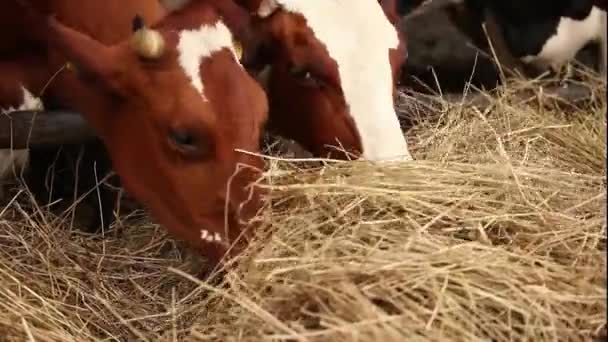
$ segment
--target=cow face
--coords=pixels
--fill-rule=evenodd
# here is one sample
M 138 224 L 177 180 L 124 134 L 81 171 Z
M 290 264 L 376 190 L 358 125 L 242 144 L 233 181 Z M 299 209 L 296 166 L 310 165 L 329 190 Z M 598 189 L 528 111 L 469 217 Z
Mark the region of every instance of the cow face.
M 267 102 L 262 89 L 239 64 L 238 55 L 231 32 L 211 8 L 195 14 L 186 12 L 167 17 L 154 29 L 146 27 L 140 18 L 133 19 L 133 36 L 116 46 L 106 46 L 51 19 L 48 28 L 50 45 L 74 66 L 74 72 L 63 77 L 62 98 L 85 115 L 107 147 L 115 169 L 125 188 L 148 208 L 155 218 L 177 237 L 191 242 L 216 263 L 240 235 L 242 226 L 239 220 L 251 217 L 260 206 L 259 193 L 249 185 L 256 180 L 263 165 L 262 160 L 243 151 L 258 152 L 262 127 L 267 117 Z
M 294 139 L 318 156 L 345 158 L 335 147 L 357 154 L 368 160 L 411 159 L 393 104 L 394 85 L 406 56 L 405 42 L 389 19 L 395 18 L 392 0 L 385 8 L 392 8 L 388 12 L 375 0 L 345 1 L 307 0 L 240 1 L 257 15 L 260 41 L 257 51 L 247 58 L 247 65 L 252 67 L 267 66 L 260 77 L 267 90 L 270 106 L 270 125 L 280 134 Z

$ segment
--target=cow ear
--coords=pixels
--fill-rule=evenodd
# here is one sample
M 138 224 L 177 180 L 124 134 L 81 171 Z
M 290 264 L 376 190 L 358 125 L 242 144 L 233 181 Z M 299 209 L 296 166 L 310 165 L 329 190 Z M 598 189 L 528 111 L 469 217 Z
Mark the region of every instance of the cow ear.
M 257 34 L 253 25 L 252 17 L 245 8 L 238 5 L 233 1 L 219 1 L 214 4 L 214 9 L 220 14 L 222 21 L 229 29 L 233 37 L 233 46 L 236 53 L 240 60 L 246 50 L 250 50 L 255 43 L 257 38 Z
M 117 95 L 121 94 L 123 89 L 120 79 L 123 69 L 121 66 L 121 58 L 117 47 L 110 47 L 103 44 L 82 33 L 68 27 L 59 22 L 55 17 L 52 16 L 47 19 L 48 26 L 47 43 L 51 49 L 58 52 L 65 58 L 68 65 L 73 67 L 74 71 L 80 76 L 87 77 L 108 90 Z
M 257 16 L 264 18 L 269 16 L 273 14 L 280 6 L 277 0 L 262 0 L 259 5 L 257 12 Z
M 244 41 L 248 44 L 243 46 L 243 55 L 241 59 L 241 64 L 248 70 L 254 73 L 259 72 L 272 62 L 276 46 L 273 36 L 271 33 L 271 23 L 262 18 L 253 21 L 250 27 L 249 35 L 247 40 Z
M 379 0 L 379 2 L 386 16 L 390 22 L 394 25 L 396 25 L 399 21 L 400 17 L 398 13 L 396 0 Z
M 241 57 L 241 64 L 248 70 L 254 73 L 260 72 L 262 70 L 269 64 L 270 64 L 273 58 L 273 54 L 274 50 L 270 42 L 270 38 L 263 36 L 258 36 L 255 41 L 250 41 L 250 44 L 247 48 L 243 49 L 243 54 Z

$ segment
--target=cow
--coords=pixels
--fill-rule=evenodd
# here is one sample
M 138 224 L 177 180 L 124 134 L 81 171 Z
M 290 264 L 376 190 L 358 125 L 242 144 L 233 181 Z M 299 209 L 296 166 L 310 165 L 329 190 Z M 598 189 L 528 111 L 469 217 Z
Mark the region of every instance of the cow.
M 360 158 L 372 161 L 407 160 L 412 159 L 394 107 L 395 85 L 399 77 L 400 70 L 407 57 L 406 40 L 396 29 L 397 18 L 395 1 L 361 0 L 235 0 L 252 14 L 253 48 L 245 50 L 243 63 L 265 87 L 270 107 L 268 128 L 279 135 L 296 141 L 315 156 L 342 159 Z
M 131 1 L 109 0 L 102 3 L 95 0 L 73 2 L 57 0 L 45 11 L 56 15 L 44 17 L 34 3 L 27 17 L 38 40 L 47 42 L 48 56 L 47 62 L 51 70 L 60 70 L 46 90 L 45 95 L 54 98 L 84 116 L 104 145 L 125 190 L 146 207 L 153 216 L 177 238 L 185 240 L 209 259 L 210 266 L 217 266 L 228 251 L 232 257 L 244 247 L 251 230 L 244 231 L 246 220 L 254 216 L 263 204 L 260 190 L 254 186 L 264 165 L 263 161 L 258 155 L 261 133 L 267 119 L 268 105 L 263 89 L 247 72 L 239 62 L 235 41 L 239 39 L 227 25 L 231 21 L 221 19 L 231 15 L 212 1 L 196 1 L 179 10 L 152 11 L 145 15 L 151 1 Z
M 2 80 L 0 83 L 0 115 L 5 115 L 18 110 L 41 110 L 45 108 L 42 101 L 37 95 L 43 88 L 48 71 L 44 58 L 27 54 L 22 54 L 0 60 L 0 73 Z M 27 166 L 29 154 L 27 150 L 23 149 L 0 149 L 0 180 L 5 180 L 12 173 L 20 173 Z M 0 188 L 0 196 L 3 192 L 3 188 Z
M 488 42 L 481 25 L 486 24 L 493 44 L 497 45 L 501 51 L 497 54 L 498 59 L 507 66 L 522 71 L 529 76 L 537 76 L 547 71 L 554 72 L 573 59 L 582 48 L 593 43 L 598 44 L 598 62 L 600 73 L 606 76 L 606 28 L 606 15 L 607 5 L 605 0 L 538 0 L 533 2 L 520 0 L 505 1 L 499 0 L 446 0 L 446 4 L 451 20 L 480 48 L 489 51 Z
M 0 73 L 3 79 L 0 83 L 0 114 L 3 115 L 18 110 L 30 110 L 43 109 L 42 100 L 34 95 L 27 84 L 42 80 L 39 77 L 27 77 L 34 74 L 43 74 L 46 70 L 44 69 L 45 63 L 39 58 L 34 58 L 27 56 L 22 56 L 17 60 L 10 60 L 0 61 Z M 5 178 L 11 167 L 15 167 L 19 169 L 23 168 L 27 162 L 28 158 L 27 151 L 20 149 L 16 150 L 0 150 L 0 177 Z M 42 89 L 42 83 L 38 82 L 39 88 Z
M 53 75 L 48 69 L 44 53 L 28 50 L 12 56 L 3 56 L 0 60 L 0 115 L 0 125 L 6 125 L 5 129 L 0 130 L 4 145 L 12 148 L 0 150 L 0 184 L 16 177 L 25 181 L 25 184 L 39 204 L 54 203 L 52 209 L 59 211 L 73 205 L 79 225 L 85 232 L 96 232 L 110 226 L 114 219 L 113 212 L 116 202 L 116 195 L 112 188 L 100 186 L 98 191 L 90 191 L 112 170 L 101 143 L 89 135 L 90 131 L 73 131 L 71 127 L 80 127 L 83 121 L 75 115 L 63 115 L 55 113 L 51 115 L 31 115 L 39 129 L 32 131 L 28 125 L 10 126 L 10 117 L 26 115 L 14 111 L 38 111 L 54 107 L 52 103 L 43 103 L 43 99 L 33 94 L 40 94 Z M 0 188 L 0 199 L 6 200 L 3 184 Z M 75 197 L 80 198 L 73 204 L 69 201 Z M 116 182 L 115 176 L 105 182 Z M 42 135 L 44 139 L 35 139 Z M 84 135 L 85 141 L 80 140 Z M 14 140 L 20 137 L 27 138 Z

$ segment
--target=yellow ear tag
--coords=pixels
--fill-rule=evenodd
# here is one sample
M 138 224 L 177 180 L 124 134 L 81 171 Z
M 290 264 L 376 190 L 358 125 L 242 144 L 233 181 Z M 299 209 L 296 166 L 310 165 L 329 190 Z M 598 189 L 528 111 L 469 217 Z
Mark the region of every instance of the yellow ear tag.
M 235 53 L 239 61 L 240 61 L 243 55 L 243 50 L 242 46 L 239 41 L 238 41 L 235 39 L 233 39 L 233 45 Z

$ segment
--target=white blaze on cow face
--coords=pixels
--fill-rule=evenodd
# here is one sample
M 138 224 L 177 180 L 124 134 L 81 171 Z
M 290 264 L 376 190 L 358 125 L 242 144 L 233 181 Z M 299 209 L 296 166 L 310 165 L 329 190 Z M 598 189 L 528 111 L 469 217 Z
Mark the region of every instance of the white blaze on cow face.
M 561 17 L 556 29 L 556 33 L 547 40 L 538 54 L 534 56 L 525 56 L 521 59 L 526 63 L 533 64 L 545 67 L 550 67 L 556 70 L 575 57 L 579 50 L 583 48 L 586 44 L 593 41 L 600 42 L 605 35 L 606 27 L 605 18 L 606 12 L 594 6 L 591 11 L 588 17 L 582 20 L 577 20 L 565 17 Z
M 193 86 L 205 100 L 203 81 L 200 71 L 200 66 L 203 59 L 210 57 L 212 54 L 225 48 L 231 50 L 238 64 L 239 60 L 237 53 L 234 48 L 232 35 L 228 28 L 221 22 L 217 21 L 213 26 L 204 24 L 195 30 L 184 30 L 179 33 L 179 40 L 177 48 L 179 55 L 178 60 L 185 73 L 191 81 Z
M 5 178 L 13 168 L 19 169 L 23 168 L 27 164 L 29 155 L 28 151 L 25 149 L 16 150 L 6 149 L 2 149 L 0 152 L 0 178 Z M 22 86 L 23 98 L 21 104 L 15 107 L 0 108 L 0 114 L 6 114 L 14 111 L 27 110 L 39 110 L 43 109 L 42 102 L 40 99 L 35 97 L 32 93 Z
M 376 161 L 387 160 L 412 160 L 394 108 L 393 97 L 393 78 L 389 55 L 390 50 L 398 48 L 399 38 L 395 27 L 389 22 L 377 0 L 277 0 L 264 3 L 259 13 L 262 17 L 272 11 L 272 4 L 280 5 L 286 11 L 302 15 L 315 36 L 326 48 L 330 56 L 337 64 L 342 90 L 351 115 L 361 139 L 362 155 L 364 159 Z

